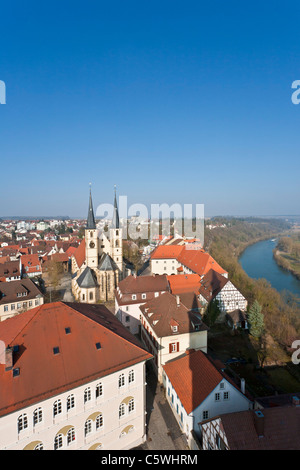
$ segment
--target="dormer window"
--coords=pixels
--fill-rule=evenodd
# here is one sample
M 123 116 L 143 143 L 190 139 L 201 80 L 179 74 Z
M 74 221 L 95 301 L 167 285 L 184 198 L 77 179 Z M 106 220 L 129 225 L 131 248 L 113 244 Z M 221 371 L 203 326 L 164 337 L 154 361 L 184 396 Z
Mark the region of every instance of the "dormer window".
M 172 330 L 173 332 L 177 332 L 178 331 L 178 327 L 179 326 L 176 325 L 172 326 Z

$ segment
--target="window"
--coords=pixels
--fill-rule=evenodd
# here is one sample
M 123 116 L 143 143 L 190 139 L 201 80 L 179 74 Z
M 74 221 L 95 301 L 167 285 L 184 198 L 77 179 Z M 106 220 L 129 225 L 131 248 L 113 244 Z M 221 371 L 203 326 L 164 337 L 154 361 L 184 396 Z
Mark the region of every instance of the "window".
M 53 354 L 55 355 L 59 353 L 59 347 L 54 347 L 53 350 Z
M 125 414 L 125 404 L 123 403 L 121 403 L 119 407 L 119 418 L 123 417 Z
M 229 400 L 229 392 L 224 392 L 223 395 L 223 399 L 225 400 Z
M 42 422 L 43 417 L 42 408 L 40 407 L 36 409 L 35 408 L 33 415 L 33 422 L 34 426 L 41 422 Z
M 96 398 L 97 398 L 103 395 L 103 387 L 102 383 L 98 383 L 96 387 Z
M 85 436 L 86 436 L 92 432 L 92 421 L 93 420 L 89 419 L 85 422 Z
M 5 305 L 4 308 L 4 312 L 7 312 L 8 310 L 8 305 Z
M 65 333 L 68 334 L 72 333 L 71 332 L 71 331 L 70 327 L 66 327 L 65 329 Z
M 86 403 L 91 400 L 91 388 L 89 387 L 85 389 L 84 394 L 84 403 Z
M 53 407 L 53 415 L 54 417 L 61 413 L 62 413 L 62 403 L 60 399 L 58 399 L 58 400 L 54 402 Z
M 96 430 L 97 430 L 103 427 L 103 416 L 101 412 L 96 418 Z
M 134 411 L 135 407 L 134 398 L 130 399 L 130 400 L 128 404 L 128 412 L 130 413 Z
M 54 445 L 54 450 L 56 450 L 62 447 L 63 445 L 63 435 L 61 434 L 59 434 L 55 436 Z
M 92 300 L 93 300 L 93 292 L 90 292 L 89 295 L 89 299 Z
M 96 349 L 99 350 L 101 349 L 101 344 L 102 343 L 98 342 L 96 344 Z
M 72 394 L 67 397 L 67 411 L 68 411 L 73 408 L 75 407 L 75 396 Z
M 19 433 L 28 427 L 28 421 L 27 414 L 24 413 L 18 417 L 18 433 Z
M 126 323 L 130 323 L 130 316 L 128 315 L 126 315 L 125 320 Z
M 156 297 L 160 296 L 159 295 L 158 291 L 157 293 L 156 291 L 154 295 L 156 296 L 154 297 Z
M 204 420 L 208 419 L 209 415 L 208 411 L 206 409 L 204 412 L 203 410 L 202 416 L 203 420 Z
M 68 430 L 67 437 L 67 445 L 69 445 L 73 442 L 75 441 L 75 429 L 73 426 L 72 428 Z
M 220 389 L 224 389 L 225 387 L 225 386 L 224 382 L 221 382 L 220 385 Z
M 18 368 L 14 368 L 13 371 L 13 377 L 16 377 L 20 375 L 20 369 Z
M 37 444 L 34 448 L 34 450 L 43 450 L 43 448 L 44 448 L 42 443 Z
M 136 295 L 134 293 L 132 296 L 132 300 L 136 300 Z
M 215 401 L 220 401 L 220 393 L 215 393 Z
M 130 383 L 134 382 L 135 378 L 134 370 L 132 370 L 129 372 L 129 376 L 128 379 L 129 383 Z
M 146 299 L 146 294 L 144 292 L 142 295 L 142 299 Z
M 21 303 L 17 303 L 17 309 L 20 309 L 21 307 Z
M 177 343 L 170 343 L 169 346 L 169 353 L 178 352 L 179 350 L 179 342 L 175 342 Z
M 11 311 L 15 310 L 15 304 L 11 304 Z
M 122 373 L 119 377 L 118 385 L 120 389 L 122 387 L 125 385 L 125 375 L 123 374 Z

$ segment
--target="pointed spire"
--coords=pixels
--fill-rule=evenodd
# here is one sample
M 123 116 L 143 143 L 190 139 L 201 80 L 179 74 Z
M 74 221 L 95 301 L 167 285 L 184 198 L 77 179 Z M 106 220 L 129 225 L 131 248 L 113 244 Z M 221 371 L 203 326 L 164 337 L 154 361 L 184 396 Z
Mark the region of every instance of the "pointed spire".
M 87 224 L 86 228 L 89 229 L 96 229 L 96 225 L 94 215 L 92 200 L 91 189 L 91 182 L 90 185 L 90 190 L 89 207 L 87 220 Z
M 114 201 L 113 217 L 112 222 L 112 228 L 119 229 L 119 216 L 117 203 L 116 192 L 116 184 L 114 187 L 115 194 Z

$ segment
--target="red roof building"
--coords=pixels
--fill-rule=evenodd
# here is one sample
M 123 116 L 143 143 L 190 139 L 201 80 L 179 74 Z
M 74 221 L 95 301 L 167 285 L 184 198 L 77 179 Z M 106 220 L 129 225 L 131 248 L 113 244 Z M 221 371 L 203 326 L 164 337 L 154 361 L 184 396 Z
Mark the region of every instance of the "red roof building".
M 0 424 L 1 448 L 21 449 L 39 441 L 50 451 L 57 444 L 69 444 L 64 439 L 65 434 L 62 430 L 72 428 L 76 436 L 75 449 L 88 449 L 92 445 L 103 445 L 107 449 L 121 449 L 145 437 L 145 412 L 144 408 L 145 384 L 144 370 L 145 362 L 152 357 L 105 306 L 59 302 L 43 305 L 0 323 L 1 352 L 0 371 L 1 392 L 0 397 Z M 98 424 L 105 421 L 105 431 L 92 433 L 87 439 L 87 430 L 95 426 L 94 421 L 100 413 L 102 417 Z M 36 429 L 32 428 L 34 422 L 32 414 L 38 407 L 44 415 L 43 424 Z M 61 403 L 59 417 L 54 413 L 58 402 Z M 69 414 L 66 407 L 68 397 L 73 397 L 69 405 Z M 76 408 L 76 414 L 72 413 L 72 402 Z M 129 428 L 134 431 L 127 438 Z M 124 439 L 119 441 L 123 431 Z M 62 433 L 61 440 L 56 437 Z

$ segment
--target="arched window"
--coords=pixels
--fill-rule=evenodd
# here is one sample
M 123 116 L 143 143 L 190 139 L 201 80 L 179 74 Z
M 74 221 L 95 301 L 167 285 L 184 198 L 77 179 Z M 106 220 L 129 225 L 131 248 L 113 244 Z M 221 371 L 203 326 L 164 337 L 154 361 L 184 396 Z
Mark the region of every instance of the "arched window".
M 34 448 L 34 450 L 43 450 L 43 443 L 38 443 Z
M 123 403 L 121 403 L 119 407 L 119 418 L 123 417 L 125 415 L 126 409 L 125 404 Z
M 89 419 L 85 422 L 85 436 L 86 436 L 92 432 L 92 421 L 93 420 Z
M 85 389 L 84 394 L 84 403 L 85 403 L 91 400 L 91 388 L 89 387 Z
M 89 295 L 89 299 L 92 300 L 93 300 L 93 292 L 90 292 Z
M 96 398 L 97 398 L 103 395 L 103 387 L 102 383 L 98 383 L 96 386 Z
M 75 428 L 73 427 L 69 429 L 67 433 L 67 445 L 73 444 L 71 443 L 75 441 Z
M 59 399 L 55 401 L 53 405 L 53 415 L 54 417 L 59 414 L 62 413 L 62 403 L 60 399 Z
M 128 404 L 128 412 L 130 413 L 134 411 L 135 407 L 135 405 L 134 398 L 130 399 L 130 400 Z
M 60 433 L 55 436 L 54 445 L 54 450 L 56 450 L 62 447 L 63 445 L 63 435 Z
M 119 377 L 118 385 L 120 389 L 122 387 L 125 385 L 125 375 L 123 374 L 122 373 Z
M 35 409 L 33 413 L 33 422 L 34 426 L 41 422 L 42 422 L 43 417 L 42 408 L 40 407 L 36 409 Z
M 118 247 L 119 247 L 119 240 L 117 239 L 115 243 L 115 246 Z
M 97 430 L 103 427 L 104 422 L 103 420 L 103 416 L 101 412 L 96 418 L 96 430 Z
M 135 378 L 134 370 L 131 370 L 130 372 L 129 370 L 129 374 L 128 379 L 129 383 L 130 383 L 134 382 Z
M 27 414 L 25 413 L 21 415 L 18 418 L 17 425 L 18 423 L 18 433 L 22 431 L 28 427 L 28 421 Z
M 75 396 L 72 394 L 67 397 L 67 411 L 68 411 L 73 408 L 75 407 Z

